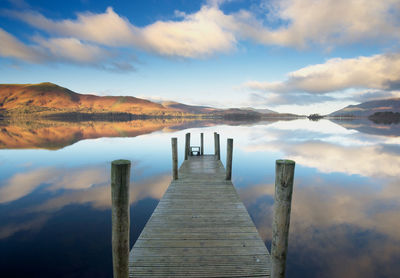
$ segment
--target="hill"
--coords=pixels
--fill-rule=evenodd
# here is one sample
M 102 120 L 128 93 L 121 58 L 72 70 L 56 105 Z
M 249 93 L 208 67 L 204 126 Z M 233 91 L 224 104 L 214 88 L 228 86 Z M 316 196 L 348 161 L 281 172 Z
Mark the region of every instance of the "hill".
M 366 102 L 356 105 L 350 105 L 342 109 L 329 114 L 329 116 L 338 117 L 368 117 L 378 112 L 400 112 L 400 98 L 390 98 L 392 99 L 375 100 Z
M 293 116 L 296 115 L 280 114 L 267 109 L 239 108 L 221 109 L 205 106 L 194 106 L 171 101 L 169 102 L 157 103 L 147 100 L 129 96 L 99 96 L 87 94 L 80 94 L 52 83 L 47 82 L 38 84 L 0 84 L 0 116 L 11 118 L 49 118 L 55 120 L 82 121 L 90 121 L 94 120 L 107 121 L 123 121 L 153 117 L 186 117 L 209 118 L 221 118 L 231 120 L 258 120 L 266 117 Z
M 171 109 L 179 111 L 183 113 L 203 114 L 209 114 L 217 111 L 220 110 L 215 108 L 204 106 L 198 106 L 188 105 L 172 101 L 168 101 L 160 103 L 164 106 Z
M 103 97 L 86 94 L 79 94 L 67 89 L 52 83 L 42 83 L 38 84 L 0 84 L 0 109 L 10 114 L 32 113 L 51 114 L 58 112 L 73 112 L 92 113 L 117 112 L 121 113 L 159 115 L 170 111 L 162 105 L 146 100 L 128 96 L 107 96 Z

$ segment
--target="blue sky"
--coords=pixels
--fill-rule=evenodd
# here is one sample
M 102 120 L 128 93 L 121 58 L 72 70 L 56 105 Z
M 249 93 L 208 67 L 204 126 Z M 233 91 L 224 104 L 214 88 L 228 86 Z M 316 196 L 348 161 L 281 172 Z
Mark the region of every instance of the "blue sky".
M 398 0 L 371 1 L 367 0 L 281 0 L 224 0 L 194 1 L 190 0 L 108 1 L 80 0 L 54 1 L 0 0 L 0 83 L 36 83 L 50 81 L 80 93 L 91 93 L 101 95 L 129 95 L 156 100 L 173 100 L 189 104 L 222 107 L 246 107 L 267 108 L 282 112 L 291 112 L 303 114 L 316 113 L 327 114 L 348 105 L 379 98 L 400 97 L 400 4 Z

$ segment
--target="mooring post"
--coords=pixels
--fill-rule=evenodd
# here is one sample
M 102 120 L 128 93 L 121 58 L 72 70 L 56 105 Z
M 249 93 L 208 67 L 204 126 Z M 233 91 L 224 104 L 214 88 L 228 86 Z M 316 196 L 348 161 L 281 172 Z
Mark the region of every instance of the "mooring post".
M 112 210 L 112 246 L 113 268 L 113 278 L 128 278 L 129 274 L 128 264 L 129 256 L 129 230 L 130 226 L 129 209 L 129 190 L 130 174 L 131 162 L 128 160 L 116 160 L 112 162 L 111 169 L 111 188 Z
M 185 160 L 189 159 L 188 158 L 188 157 L 190 150 L 190 133 L 186 133 L 185 142 Z
M 216 157 L 217 155 L 217 160 L 220 160 L 220 134 L 217 133 L 217 152 Z
M 288 239 L 290 219 L 292 194 L 293 190 L 293 186 L 295 162 L 291 160 L 277 160 L 276 163 L 275 191 L 272 230 L 272 240 L 271 249 L 272 267 L 271 278 L 285 278 L 285 268 L 288 245 Z
M 226 180 L 231 180 L 232 174 L 232 166 L 233 148 L 233 139 L 229 138 L 228 140 L 227 138 L 227 148 L 226 165 Z
M 204 155 L 204 134 L 202 133 L 200 133 L 200 155 Z
M 172 165 L 173 179 L 176 180 L 178 179 L 178 162 L 177 145 L 177 138 L 175 137 L 173 138 L 171 138 L 172 152 Z
M 214 154 L 217 155 L 217 132 L 214 132 Z

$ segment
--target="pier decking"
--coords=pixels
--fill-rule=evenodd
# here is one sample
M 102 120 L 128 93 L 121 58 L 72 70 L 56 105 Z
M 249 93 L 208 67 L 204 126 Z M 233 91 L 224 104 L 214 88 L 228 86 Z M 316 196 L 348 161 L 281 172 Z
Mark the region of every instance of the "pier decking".
M 225 179 L 226 175 L 224 167 L 215 155 L 203 155 L 199 156 L 189 156 L 180 167 L 177 180 L 173 180 L 149 220 L 131 251 L 129 261 L 129 277 L 270 277 L 270 255 L 258 233 L 245 207 L 239 198 L 231 181 Z

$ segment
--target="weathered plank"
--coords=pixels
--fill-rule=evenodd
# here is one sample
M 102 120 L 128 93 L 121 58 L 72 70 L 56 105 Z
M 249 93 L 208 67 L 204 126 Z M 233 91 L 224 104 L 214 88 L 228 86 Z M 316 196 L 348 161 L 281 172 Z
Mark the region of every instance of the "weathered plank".
M 270 277 L 270 256 L 251 219 L 245 207 L 239 198 L 232 182 L 226 179 L 226 172 L 221 162 L 213 155 L 188 157 L 180 167 L 177 180 L 173 180 L 136 242 L 130 253 L 130 277 Z

